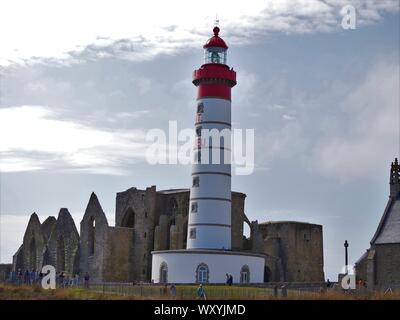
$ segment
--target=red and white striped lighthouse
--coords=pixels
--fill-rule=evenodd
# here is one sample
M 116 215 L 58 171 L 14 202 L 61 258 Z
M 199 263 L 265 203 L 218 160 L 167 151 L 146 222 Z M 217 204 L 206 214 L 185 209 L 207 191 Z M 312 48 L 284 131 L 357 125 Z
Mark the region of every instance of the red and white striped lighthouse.
M 205 51 L 204 63 L 193 75 L 193 83 L 197 88 L 196 115 L 195 126 L 197 135 L 194 150 L 195 161 L 192 167 L 192 177 L 190 195 L 187 242 L 186 249 L 162 250 L 152 252 L 152 282 L 158 283 L 225 283 L 227 273 L 233 275 L 233 282 L 250 283 L 262 283 L 264 278 L 265 255 L 232 250 L 231 243 L 231 147 L 230 143 L 231 129 L 231 88 L 236 85 L 236 73 L 227 64 L 227 45 L 219 36 L 219 27 L 213 28 L 214 36 L 209 39 L 203 47 Z
M 230 140 L 231 120 L 231 88 L 236 85 L 236 73 L 227 64 L 227 51 L 228 47 L 223 39 L 218 36 L 220 30 L 217 26 L 213 28 L 214 36 L 209 39 L 204 46 L 204 64 L 193 73 L 193 84 L 198 88 L 197 97 L 195 129 L 196 127 L 196 142 L 194 149 L 195 162 L 192 168 L 192 181 L 190 194 L 189 219 L 187 242 L 187 249 L 231 249 L 231 166 L 230 162 L 231 152 Z M 221 138 L 220 132 L 225 132 L 225 139 Z M 217 135 L 203 134 L 205 132 L 213 132 Z M 218 157 L 213 156 L 217 153 Z

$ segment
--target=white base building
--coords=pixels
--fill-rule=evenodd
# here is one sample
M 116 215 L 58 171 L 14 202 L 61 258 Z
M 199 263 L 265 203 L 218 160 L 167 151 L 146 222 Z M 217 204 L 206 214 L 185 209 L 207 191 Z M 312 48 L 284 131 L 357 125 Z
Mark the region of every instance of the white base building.
M 215 250 L 168 250 L 164 251 L 157 251 L 153 252 L 152 272 L 152 282 L 157 283 L 226 283 L 226 274 L 233 275 L 233 283 L 262 283 L 264 275 L 264 267 L 265 261 L 263 255 L 251 254 L 243 252 L 239 252 Z

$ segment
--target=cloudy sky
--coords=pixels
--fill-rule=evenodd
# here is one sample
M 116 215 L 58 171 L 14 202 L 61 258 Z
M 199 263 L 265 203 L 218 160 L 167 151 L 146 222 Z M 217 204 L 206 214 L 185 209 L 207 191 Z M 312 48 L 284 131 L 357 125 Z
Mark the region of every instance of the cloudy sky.
M 399 0 L 271 0 L 239 2 L 225 1 L 145 1 L 138 4 L 131 1 L 0 1 L 0 232 L 0 262 L 8 263 L 20 244 L 30 214 L 35 211 L 43 219 L 50 215 L 56 216 L 60 207 L 68 207 L 78 226 L 91 192 L 96 192 L 111 223 L 114 221 L 115 193 L 133 186 L 141 188 L 157 184 L 157 189 L 188 187 L 190 180 L 190 165 L 150 165 L 145 161 L 146 133 L 151 128 L 167 129 L 169 120 L 177 120 L 179 129 L 192 127 L 194 118 L 196 89 L 191 83 L 191 72 L 202 64 L 202 45 L 210 35 L 217 14 L 220 21 L 221 35 L 229 44 L 228 62 L 238 73 L 238 84 L 233 91 L 233 123 L 235 128 L 255 128 L 255 172 L 248 176 L 233 176 L 233 189 L 247 194 L 245 211 L 250 220 L 294 220 L 322 224 L 324 228 L 325 274 L 333 280 L 343 265 L 343 242 L 347 239 L 350 244 L 350 261 L 355 262 L 368 246 L 387 201 L 389 164 L 399 153 Z M 356 30 L 343 30 L 341 10 L 347 3 L 358 9 Z

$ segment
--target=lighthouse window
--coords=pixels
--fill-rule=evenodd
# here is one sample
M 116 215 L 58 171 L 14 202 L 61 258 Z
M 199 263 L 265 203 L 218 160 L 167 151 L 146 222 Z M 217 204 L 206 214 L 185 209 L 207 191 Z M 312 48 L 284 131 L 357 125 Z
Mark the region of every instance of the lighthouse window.
M 168 281 L 168 268 L 166 263 L 164 261 L 160 266 L 160 283 L 167 283 Z
M 248 266 L 246 265 L 245 265 L 241 268 L 240 279 L 240 283 L 249 283 L 250 281 L 250 270 Z
M 209 281 L 209 270 L 208 266 L 204 263 L 200 263 L 202 264 L 199 264 L 196 270 L 196 282 L 199 283 L 208 283 Z
M 204 111 L 204 105 L 201 101 L 199 104 L 198 102 L 197 109 L 197 113 L 203 113 Z
M 202 127 L 200 126 L 196 128 L 196 136 L 201 137 L 201 135 Z
M 198 209 L 198 203 L 196 202 L 192 202 L 191 207 L 191 212 L 193 213 L 197 213 Z
M 199 178 L 200 177 L 196 176 L 194 178 L 193 176 L 192 187 L 199 187 Z
M 195 157 L 194 159 L 195 163 L 201 163 L 201 150 L 196 150 L 195 153 Z
M 190 233 L 189 235 L 190 239 L 196 239 L 196 228 L 192 228 L 190 229 Z

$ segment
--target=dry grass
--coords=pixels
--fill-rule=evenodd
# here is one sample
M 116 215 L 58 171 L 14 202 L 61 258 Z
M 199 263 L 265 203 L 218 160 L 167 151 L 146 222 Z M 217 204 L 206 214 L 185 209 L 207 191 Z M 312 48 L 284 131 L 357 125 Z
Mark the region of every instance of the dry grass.
M 45 290 L 38 286 L 14 286 L 0 285 L 0 300 L 118 300 L 126 298 L 126 297 L 113 294 L 104 294 L 78 288 L 63 289 L 49 290 Z
M 45 290 L 38 286 L 18 286 L 0 285 L 0 300 L 145 300 L 155 300 L 180 299 L 191 300 L 196 299 L 195 290 L 197 286 L 177 286 L 177 293 L 176 297 L 172 297 L 168 294 L 161 294 L 162 287 L 155 286 L 149 287 L 151 291 L 141 290 L 139 295 L 137 291 L 122 291 L 119 287 L 119 291 L 109 288 L 105 292 L 75 288 L 49 290 Z M 272 289 L 249 287 L 238 287 L 234 286 L 230 287 L 209 285 L 205 286 L 208 300 L 230 300 L 234 299 L 243 300 L 325 300 L 400 300 L 400 293 L 383 293 L 379 292 L 367 293 L 354 293 L 348 294 L 337 291 L 320 292 L 316 293 L 308 292 L 302 292 L 295 290 L 288 290 L 288 297 L 274 297 Z

